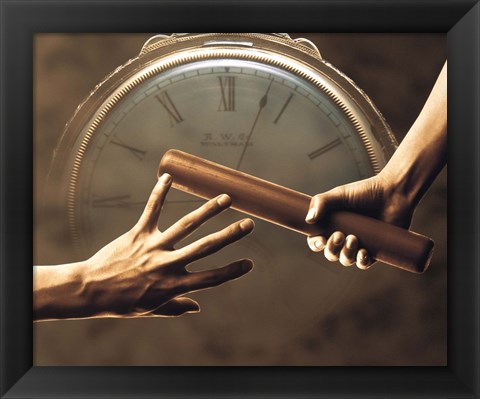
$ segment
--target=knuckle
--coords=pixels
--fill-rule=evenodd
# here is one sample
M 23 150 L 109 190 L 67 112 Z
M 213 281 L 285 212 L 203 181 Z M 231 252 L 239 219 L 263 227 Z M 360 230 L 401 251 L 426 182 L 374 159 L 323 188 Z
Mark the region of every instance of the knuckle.
M 158 289 L 165 295 L 170 295 L 177 292 L 182 292 L 183 284 L 184 286 L 183 281 L 177 279 L 171 278 L 164 278 L 161 283 L 161 285 Z
M 215 246 L 216 242 L 215 238 L 213 237 L 206 237 L 202 243 L 201 248 L 203 250 L 208 250 Z
M 189 217 L 186 217 L 180 221 L 179 225 L 180 229 L 185 230 L 189 230 L 193 228 L 194 226 L 194 222 L 193 218 Z
M 220 204 L 215 200 L 217 199 L 212 199 L 200 207 L 197 211 L 197 217 L 210 217 L 216 214 L 221 208 Z
M 157 208 L 158 204 L 157 201 L 151 200 L 149 200 L 146 205 L 145 208 L 149 213 L 155 212 Z
M 239 221 L 230 225 L 217 233 L 216 234 L 218 240 L 226 240 L 231 239 L 235 236 L 236 236 L 242 232 Z
M 208 274 L 205 280 L 206 284 L 207 284 L 210 286 L 215 286 L 220 284 L 220 280 L 219 279 L 214 273 L 209 273 L 211 274 Z
M 135 240 L 143 233 L 144 229 L 142 222 L 141 224 L 142 219 L 140 219 L 130 230 L 128 233 L 132 240 Z
M 335 196 L 342 197 L 346 195 L 346 187 L 344 186 L 338 186 L 329 191 L 330 194 Z
M 158 198 L 162 196 L 164 191 L 162 187 L 157 186 L 152 190 L 151 197 L 154 201 L 158 200 Z
M 200 276 L 196 276 L 194 285 L 193 286 L 202 288 L 203 287 L 212 287 L 216 285 L 216 280 L 213 274 L 211 273 L 206 273 Z M 201 273 L 203 272 L 198 272 Z
M 217 198 L 214 198 L 205 204 L 205 206 L 207 211 L 215 212 L 222 208 L 222 205 L 219 203 Z

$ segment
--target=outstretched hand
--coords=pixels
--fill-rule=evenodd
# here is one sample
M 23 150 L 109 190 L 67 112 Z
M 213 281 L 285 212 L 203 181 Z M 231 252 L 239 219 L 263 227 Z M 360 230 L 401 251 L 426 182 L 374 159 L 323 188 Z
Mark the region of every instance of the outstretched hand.
M 200 308 L 197 302 L 181 295 L 194 291 L 210 288 L 240 277 L 253 269 L 253 263 L 249 260 L 239 260 L 220 268 L 196 272 L 188 272 L 185 267 L 193 262 L 216 252 L 250 233 L 254 227 L 252 219 L 244 219 L 179 249 L 175 249 L 174 245 L 187 237 L 208 220 L 229 207 L 232 201 L 228 195 L 220 195 L 184 217 L 161 233 L 157 227 L 162 207 L 171 184 L 171 177 L 165 173 L 159 179 L 138 222 L 132 229 L 103 248 L 87 261 L 84 278 L 84 292 L 91 299 L 85 302 L 92 307 L 89 312 L 95 316 L 126 317 L 159 316 L 177 316 L 187 312 L 198 312 Z

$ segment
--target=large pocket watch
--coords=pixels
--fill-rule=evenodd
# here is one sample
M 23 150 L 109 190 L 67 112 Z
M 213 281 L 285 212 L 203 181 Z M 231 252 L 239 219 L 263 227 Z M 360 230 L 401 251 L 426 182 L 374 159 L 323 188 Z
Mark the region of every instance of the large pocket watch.
M 66 127 L 52 165 L 52 175 L 68 234 L 79 257 L 88 257 L 104 245 L 133 226 L 137 220 L 155 183 L 159 160 L 167 150 L 175 148 L 311 195 L 325 191 L 338 185 L 369 177 L 380 171 L 396 148 L 395 138 L 378 110 L 354 82 L 323 59 L 314 44 L 304 39 L 293 39 L 287 34 L 222 33 L 157 35 L 147 41 L 137 56 L 116 69 L 99 84 L 79 107 Z M 256 262 L 256 269 L 249 280 L 226 284 L 220 303 L 212 300 L 218 315 L 231 313 L 232 305 L 249 307 L 249 317 L 256 322 L 263 319 L 267 304 L 281 297 L 285 305 L 268 314 L 279 323 L 292 326 L 291 322 L 313 312 L 306 297 L 315 289 L 313 308 L 318 316 L 319 304 L 333 306 L 335 297 L 353 283 L 354 272 L 329 263 L 309 250 L 304 237 L 257 219 L 254 234 L 214 256 L 203 260 L 199 267 L 218 266 L 237 258 L 250 257 Z M 199 206 L 201 202 L 196 198 L 172 189 L 163 210 L 160 230 Z M 208 223 L 199 233 L 203 235 L 242 217 L 238 212 L 230 210 Z M 214 291 L 197 295 L 216 297 Z M 288 301 L 283 296 L 286 289 L 290 290 Z M 332 267 L 342 271 L 331 273 Z

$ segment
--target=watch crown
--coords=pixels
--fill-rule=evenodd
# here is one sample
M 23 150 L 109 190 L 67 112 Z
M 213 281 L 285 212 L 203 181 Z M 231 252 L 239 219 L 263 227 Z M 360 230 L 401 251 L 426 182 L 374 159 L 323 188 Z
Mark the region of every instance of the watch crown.
M 322 58 L 320 51 L 314 43 L 308 39 L 304 38 L 298 38 L 293 41 L 298 45 L 305 47 L 308 49 L 313 51 L 315 56 L 319 59 L 321 60 Z
M 171 36 L 162 34 L 158 34 L 156 35 L 151 37 L 144 43 L 140 52 L 139 55 L 142 55 L 150 51 L 151 46 L 152 46 L 157 43 L 166 39 L 171 38 Z

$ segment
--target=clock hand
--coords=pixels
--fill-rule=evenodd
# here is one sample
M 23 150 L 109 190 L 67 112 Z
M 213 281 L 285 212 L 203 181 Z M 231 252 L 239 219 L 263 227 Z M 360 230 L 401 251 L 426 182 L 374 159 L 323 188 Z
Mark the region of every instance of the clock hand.
M 117 137 L 115 137 L 109 142 L 118 146 L 119 146 L 128 150 L 137 158 L 141 161 L 145 155 L 147 151 L 142 150 L 126 144 L 124 141 Z
M 259 108 L 255 119 L 248 136 L 244 146 L 239 160 L 236 167 L 237 171 L 239 169 L 244 157 L 247 148 L 258 120 L 261 113 L 267 103 L 268 94 L 271 87 L 273 83 L 273 79 L 272 79 L 265 93 L 259 101 Z

